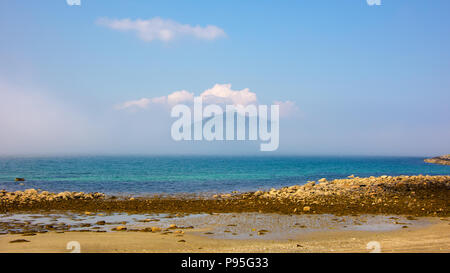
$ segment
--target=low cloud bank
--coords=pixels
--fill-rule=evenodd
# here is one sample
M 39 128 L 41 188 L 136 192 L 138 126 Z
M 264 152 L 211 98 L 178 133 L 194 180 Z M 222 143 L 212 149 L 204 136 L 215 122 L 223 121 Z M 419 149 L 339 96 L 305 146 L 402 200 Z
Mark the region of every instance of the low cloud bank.
M 194 26 L 179 23 L 169 19 L 163 19 L 159 17 L 146 20 L 138 19 L 134 20 L 128 19 L 117 19 L 101 18 L 97 20 L 97 24 L 115 30 L 126 32 L 134 32 L 142 41 L 151 42 L 155 40 L 159 40 L 164 42 L 168 42 L 183 37 L 190 37 L 203 40 L 212 40 L 226 36 L 225 31 L 217 26 L 209 25 L 203 27 L 198 25 Z
M 252 104 L 258 104 L 258 101 L 256 93 L 252 92 L 247 88 L 240 90 L 233 90 L 231 84 L 216 84 L 211 88 L 206 90 L 199 95 L 203 100 L 203 103 L 208 104 L 217 104 L 240 105 L 246 106 Z M 119 110 L 128 109 L 134 111 L 140 109 L 148 109 L 152 107 L 152 105 L 162 105 L 170 107 L 182 103 L 192 103 L 195 97 L 194 93 L 185 90 L 177 91 L 165 96 L 150 98 L 143 98 L 136 100 L 132 100 L 124 102 L 114 107 Z M 273 104 L 280 106 L 280 115 L 283 117 L 291 117 L 299 113 L 299 109 L 293 101 L 274 101 Z

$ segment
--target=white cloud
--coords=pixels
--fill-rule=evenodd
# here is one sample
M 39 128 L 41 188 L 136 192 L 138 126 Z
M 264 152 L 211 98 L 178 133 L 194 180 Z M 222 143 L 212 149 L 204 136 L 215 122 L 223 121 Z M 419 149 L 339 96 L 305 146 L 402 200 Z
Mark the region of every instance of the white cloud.
M 203 99 L 204 103 L 209 103 L 211 104 L 216 103 L 220 103 L 238 105 L 238 104 L 243 105 L 256 104 L 257 100 L 256 94 L 252 92 L 247 88 L 237 91 L 231 89 L 231 84 L 215 84 L 214 87 L 205 91 L 200 95 Z
M 191 93 L 185 90 L 177 91 L 172 93 L 167 96 L 156 97 L 152 98 L 142 98 L 138 100 L 133 100 L 122 103 L 116 107 L 117 110 L 130 109 L 136 110 L 137 109 L 144 109 L 148 108 L 151 104 L 172 106 L 184 102 L 189 102 L 193 101 L 194 97 L 194 93 Z
M 279 105 L 280 111 L 280 117 L 291 117 L 297 115 L 299 112 L 300 111 L 298 107 L 295 103 L 295 102 L 287 100 L 288 101 L 274 101 L 273 104 L 275 105 Z
M 231 84 L 216 84 L 211 88 L 206 90 L 199 95 L 203 100 L 203 104 L 217 104 L 240 105 L 246 106 L 252 104 L 258 104 L 257 95 L 247 88 L 240 90 L 231 90 Z M 192 103 L 194 99 L 194 93 L 184 90 L 176 91 L 166 96 L 150 98 L 143 98 L 136 100 L 127 101 L 117 106 L 116 109 L 121 110 L 125 109 L 134 110 L 151 108 L 152 105 L 160 105 L 170 107 L 182 103 Z M 287 100 L 288 101 L 274 101 L 273 104 L 280 106 L 280 117 L 290 117 L 297 116 L 300 111 L 295 102 Z
M 211 40 L 226 36 L 224 30 L 214 25 L 208 25 L 204 27 L 198 25 L 194 26 L 186 24 L 181 24 L 172 20 L 155 17 L 155 18 L 144 20 L 139 19 L 135 20 L 127 19 L 115 19 L 101 18 L 97 20 L 97 24 L 116 30 L 123 31 L 131 31 L 136 33 L 140 39 L 149 42 L 156 40 L 167 42 L 182 36 L 188 36 L 205 40 Z
M 167 103 L 171 105 L 175 105 L 179 103 L 189 101 L 193 101 L 194 97 L 194 93 L 191 93 L 185 90 L 180 90 L 182 91 L 177 91 L 167 96 Z
M 150 99 L 146 98 L 141 98 L 143 99 L 128 101 L 116 107 L 118 109 L 135 108 L 133 107 L 140 108 L 147 108 L 151 101 Z
M 236 91 L 231 89 L 231 84 L 215 84 L 212 88 L 204 91 L 200 96 L 205 104 L 224 104 L 243 105 L 256 104 L 257 100 L 256 93 L 250 92 L 248 88 Z M 130 109 L 146 109 L 152 104 L 157 104 L 171 106 L 181 103 L 192 102 L 194 99 L 194 94 L 185 90 L 177 91 L 165 96 L 150 98 L 142 98 L 138 100 L 133 100 L 122 103 L 116 107 L 117 110 Z

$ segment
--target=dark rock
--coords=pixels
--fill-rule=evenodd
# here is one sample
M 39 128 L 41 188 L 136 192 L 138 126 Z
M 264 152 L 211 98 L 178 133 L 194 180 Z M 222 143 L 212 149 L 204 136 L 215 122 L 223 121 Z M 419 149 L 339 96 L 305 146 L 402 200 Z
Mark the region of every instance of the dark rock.
M 11 243 L 19 243 L 26 242 L 30 242 L 30 241 L 23 239 L 18 239 L 8 242 Z

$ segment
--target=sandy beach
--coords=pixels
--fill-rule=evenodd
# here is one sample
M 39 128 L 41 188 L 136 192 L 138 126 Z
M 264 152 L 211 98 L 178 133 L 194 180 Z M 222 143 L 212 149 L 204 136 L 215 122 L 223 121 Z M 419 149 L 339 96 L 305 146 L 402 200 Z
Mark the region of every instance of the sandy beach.
M 101 233 L 89 232 L 71 232 L 61 233 L 51 232 L 34 236 L 12 235 L 6 235 L 0 236 L 0 252 L 49 252 L 66 253 L 72 251 L 67 248 L 67 244 L 72 241 L 79 242 L 81 253 L 100 252 L 140 252 L 148 253 L 157 252 L 163 253 L 180 252 L 290 252 L 306 253 L 311 252 L 369 252 L 375 249 L 367 249 L 368 242 L 378 242 L 381 252 L 397 253 L 402 252 L 450 252 L 450 231 L 448 219 L 443 220 L 431 219 L 431 224 L 424 227 L 414 227 L 392 231 L 327 231 L 313 232 L 297 235 L 295 239 L 281 240 L 273 240 L 260 238 L 256 239 L 217 239 L 197 234 L 198 230 L 188 230 L 184 234 L 172 233 L 112 232 Z M 30 242 L 10 243 L 15 240 L 26 240 Z
M 69 252 L 66 245 L 71 241 L 80 246 L 81 252 L 369 252 L 376 249 L 385 252 L 450 252 L 449 199 L 450 176 L 386 176 L 362 178 L 352 176 L 346 179 L 312 181 L 304 185 L 298 185 L 265 191 L 221 194 L 210 196 L 196 196 L 178 195 L 142 197 L 108 196 L 101 193 L 83 193 L 71 192 L 53 193 L 32 189 L 14 192 L 2 191 L 0 197 L 0 252 Z

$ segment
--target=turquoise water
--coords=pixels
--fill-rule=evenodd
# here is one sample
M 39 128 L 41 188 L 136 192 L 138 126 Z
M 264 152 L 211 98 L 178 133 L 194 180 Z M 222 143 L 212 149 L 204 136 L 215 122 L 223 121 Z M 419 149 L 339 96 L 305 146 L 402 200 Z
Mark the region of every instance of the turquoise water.
M 54 192 L 63 191 L 78 191 L 91 192 L 96 191 L 111 194 L 129 194 L 142 195 L 154 193 L 184 193 L 246 191 L 270 188 L 296 184 L 302 184 L 309 180 L 316 180 L 324 177 L 328 179 L 343 178 L 351 174 L 362 177 L 384 175 L 407 175 L 428 174 L 432 175 L 443 174 L 450 175 L 450 166 L 445 166 L 423 163 L 424 158 L 412 157 L 224 157 L 204 156 L 152 157 L 136 156 L 106 157 L 94 156 L 92 157 L 58 157 L 24 158 L 8 157 L 0 158 L 0 189 L 13 190 L 22 190 L 28 188 L 37 188 Z M 15 176 L 27 178 L 23 185 L 14 181 Z

